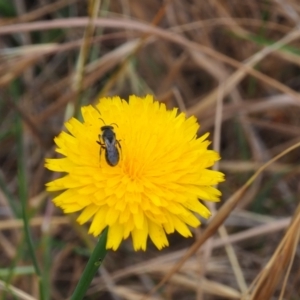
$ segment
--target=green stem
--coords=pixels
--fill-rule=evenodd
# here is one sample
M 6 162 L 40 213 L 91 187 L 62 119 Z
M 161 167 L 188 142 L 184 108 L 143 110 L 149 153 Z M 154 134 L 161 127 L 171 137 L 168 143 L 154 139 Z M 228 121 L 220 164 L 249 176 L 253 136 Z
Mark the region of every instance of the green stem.
M 86 292 L 89 287 L 92 280 L 98 269 L 101 265 L 104 259 L 107 252 L 106 245 L 107 238 L 108 228 L 106 228 L 100 237 L 93 252 L 90 257 L 88 262 L 78 283 L 73 294 L 70 299 L 71 300 L 82 300 Z
M 22 132 L 22 128 L 21 121 L 18 117 L 17 122 L 17 128 L 16 136 L 17 134 L 18 164 L 18 175 L 19 195 L 21 202 L 21 210 L 24 227 L 24 231 L 25 237 L 29 250 L 29 251 L 38 280 L 40 297 L 41 300 L 45 300 L 45 293 L 43 279 L 35 252 L 34 244 L 31 235 L 29 222 L 29 218 L 27 212 L 27 203 L 28 195 L 27 186 L 28 186 L 25 173 L 25 161 L 23 147 Z

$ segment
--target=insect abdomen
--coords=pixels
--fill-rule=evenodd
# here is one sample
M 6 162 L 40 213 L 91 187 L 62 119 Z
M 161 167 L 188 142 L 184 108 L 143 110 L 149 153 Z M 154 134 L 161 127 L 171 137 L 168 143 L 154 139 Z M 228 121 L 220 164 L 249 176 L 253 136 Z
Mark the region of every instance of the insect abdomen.
M 105 153 L 105 157 L 107 162 L 110 166 L 116 166 L 118 164 L 119 160 L 119 153 L 117 149 L 116 148 L 113 150 L 107 151 L 106 149 Z

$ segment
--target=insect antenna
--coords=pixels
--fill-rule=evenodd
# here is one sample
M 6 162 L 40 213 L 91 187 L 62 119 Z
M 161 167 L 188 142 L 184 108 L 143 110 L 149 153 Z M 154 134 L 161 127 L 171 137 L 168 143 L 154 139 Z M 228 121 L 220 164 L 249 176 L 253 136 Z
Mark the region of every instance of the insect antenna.
M 112 123 L 110 124 L 109 125 L 109 126 L 114 125 L 119 128 L 117 124 L 116 123 Z M 99 118 L 103 123 L 106 127 L 107 126 L 103 119 L 101 118 Z

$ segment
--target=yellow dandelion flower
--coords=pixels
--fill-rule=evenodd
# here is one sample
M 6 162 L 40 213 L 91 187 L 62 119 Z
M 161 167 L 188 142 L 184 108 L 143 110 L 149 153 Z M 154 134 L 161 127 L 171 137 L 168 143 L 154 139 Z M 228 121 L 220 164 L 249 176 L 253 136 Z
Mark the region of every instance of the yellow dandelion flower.
M 195 117 L 186 118 L 185 113 L 178 113 L 177 109 L 167 110 L 165 105 L 154 100 L 149 94 L 144 98 L 131 96 L 128 102 L 117 97 L 100 99 L 96 107 L 90 106 L 82 107 L 83 123 L 72 117 L 65 125 L 69 133 L 63 132 L 54 140 L 57 146 L 56 151 L 62 154 L 64 158 L 46 159 L 46 167 L 52 171 L 68 173 L 63 177 L 48 183 L 47 191 L 64 191 L 52 201 L 67 213 L 81 211 L 77 220 L 81 225 L 92 219 L 89 232 L 97 237 L 108 226 L 108 235 L 106 248 L 116 250 L 122 241 L 131 235 L 134 249 L 146 249 L 148 236 L 159 250 L 168 245 L 167 235 L 176 231 L 184 237 L 192 236 L 189 227 L 196 227 L 201 224 L 195 213 L 205 218 L 210 217 L 210 211 L 198 200 L 218 201 L 221 193 L 213 186 L 224 180 L 224 174 L 209 169 L 219 158 L 218 152 L 206 149 L 210 143 L 207 139 L 208 133 L 198 138 L 196 136 L 199 126 Z

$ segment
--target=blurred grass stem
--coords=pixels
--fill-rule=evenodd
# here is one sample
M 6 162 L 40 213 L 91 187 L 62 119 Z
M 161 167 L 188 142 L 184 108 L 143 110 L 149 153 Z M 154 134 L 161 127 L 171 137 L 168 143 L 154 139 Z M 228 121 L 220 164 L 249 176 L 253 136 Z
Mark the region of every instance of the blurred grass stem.
M 22 126 L 20 118 L 17 118 L 16 134 L 17 138 L 18 152 L 18 175 L 19 195 L 21 202 L 22 219 L 24 224 L 25 239 L 28 245 L 29 251 L 38 280 L 39 290 L 39 296 L 41 300 L 46 300 L 45 292 L 42 275 L 39 267 L 31 235 L 28 215 L 27 212 L 27 202 L 28 196 L 26 176 L 24 155 L 23 146 L 23 137 Z

